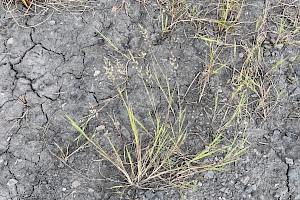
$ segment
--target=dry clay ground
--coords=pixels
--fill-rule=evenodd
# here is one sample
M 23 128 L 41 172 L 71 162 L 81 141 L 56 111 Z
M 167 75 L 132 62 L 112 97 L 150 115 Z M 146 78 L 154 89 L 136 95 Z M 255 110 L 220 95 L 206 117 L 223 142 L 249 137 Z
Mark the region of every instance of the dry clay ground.
M 75 14 L 65 9 L 61 12 L 50 8 L 44 13 L 37 15 L 31 14 L 21 18 L 14 17 L 2 7 L 0 14 L 0 139 L 0 200 L 35 199 L 86 199 L 181 199 L 260 199 L 264 200 L 277 199 L 300 199 L 300 90 L 299 79 L 300 75 L 299 58 L 299 1 L 248 1 L 240 2 L 243 8 L 233 28 L 219 26 L 215 21 L 198 20 L 177 23 L 165 29 L 160 17 L 170 9 L 170 4 L 161 1 L 159 5 L 156 1 L 146 4 L 133 0 L 126 2 L 106 0 L 99 0 L 88 5 L 90 9 L 80 14 Z M 105 169 L 105 164 L 101 164 L 99 155 L 89 146 L 79 149 L 74 139 L 79 135 L 64 118 L 65 113 L 69 115 L 75 120 L 82 123 L 87 115 L 95 115 L 88 127 L 99 135 L 108 135 L 119 138 L 116 129 L 120 129 L 124 137 L 130 138 L 130 131 L 122 103 L 117 96 L 117 86 L 126 86 L 132 100 L 137 108 L 137 115 L 142 119 L 147 118 L 147 96 L 143 95 L 144 87 L 140 80 L 140 76 L 151 79 L 150 56 L 155 55 L 162 70 L 172 84 L 180 87 L 180 95 L 187 108 L 187 127 L 190 134 L 185 148 L 192 152 L 202 147 L 214 138 L 214 133 L 228 117 L 223 118 L 226 108 L 232 115 L 239 104 L 240 111 L 225 131 L 229 138 L 243 130 L 249 135 L 246 142 L 252 146 L 241 156 L 241 160 L 228 166 L 225 172 L 207 171 L 193 181 L 194 189 L 184 190 L 172 189 L 160 191 L 141 190 L 125 192 L 121 197 L 108 188 L 113 185 L 109 180 L 102 180 L 98 172 L 99 165 Z M 195 2 L 190 1 L 189 14 L 199 18 L 219 19 L 222 6 L 218 5 L 221 1 Z M 108 38 L 126 55 L 130 51 L 139 63 L 139 68 L 116 52 L 94 29 L 95 27 Z M 106 171 L 113 175 L 115 169 L 106 167 Z M 230 15 L 237 18 L 238 12 L 233 10 Z M 242 103 L 241 98 L 246 96 L 248 101 Z M 251 83 L 251 78 L 260 84 Z M 171 15 L 166 22 L 170 25 Z M 115 118 L 114 124 L 109 116 Z M 245 73 L 238 79 L 240 72 Z M 258 44 L 259 48 L 252 48 Z

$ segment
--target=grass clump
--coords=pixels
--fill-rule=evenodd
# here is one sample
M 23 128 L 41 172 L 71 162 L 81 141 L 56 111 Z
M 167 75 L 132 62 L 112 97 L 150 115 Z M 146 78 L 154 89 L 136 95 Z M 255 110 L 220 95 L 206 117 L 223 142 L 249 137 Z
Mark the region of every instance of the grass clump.
M 114 142 L 112 138 L 107 138 L 111 150 L 107 150 L 99 144 L 98 140 L 95 136 L 85 132 L 75 121 L 68 116 L 66 116 L 69 121 L 72 125 L 98 152 L 102 158 L 118 171 L 120 175 L 118 179 L 107 178 L 116 183 L 113 189 L 129 189 L 127 188 L 157 190 L 172 187 L 187 188 L 192 186 L 191 182 L 196 179 L 199 174 L 209 170 L 224 170 L 225 166 L 237 160 L 239 155 L 247 148 L 245 144 L 245 138 L 235 137 L 232 142 L 225 141 L 221 132 L 201 151 L 195 154 L 183 151 L 183 147 L 188 145 L 188 134 L 185 120 L 186 116 L 186 110 L 180 106 L 175 107 L 175 98 L 178 91 L 176 89 L 172 89 L 166 77 L 164 87 L 159 78 L 155 76 L 155 82 L 166 104 L 163 112 L 153 107 L 154 112 L 149 112 L 150 125 L 146 125 L 139 119 L 135 113 L 135 108 L 131 105 L 135 102 L 130 102 L 126 90 L 119 90 L 119 96 L 126 110 L 127 116 L 130 126 L 130 131 L 132 140 L 120 146 Z M 154 104 L 155 98 L 145 82 L 144 87 L 152 106 Z M 216 156 L 223 158 L 217 161 L 213 158 Z

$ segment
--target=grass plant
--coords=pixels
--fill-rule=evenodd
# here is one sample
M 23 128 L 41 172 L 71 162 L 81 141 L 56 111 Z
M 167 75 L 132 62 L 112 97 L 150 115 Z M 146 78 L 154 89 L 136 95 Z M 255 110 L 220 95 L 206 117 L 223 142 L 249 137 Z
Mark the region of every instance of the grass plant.
M 83 138 L 94 147 L 101 157 L 119 172 L 120 176 L 116 179 L 102 175 L 116 184 L 112 189 L 124 190 L 129 188 L 159 190 L 166 188 L 173 187 L 183 188 L 192 187 L 192 183 L 201 173 L 211 170 L 224 170 L 226 166 L 238 160 L 241 153 L 248 148 L 246 137 L 237 135 L 231 142 L 223 136 L 222 130 L 218 131 L 215 138 L 199 152 L 195 154 L 183 150 L 184 146 L 188 145 L 188 133 L 186 125 L 186 110 L 180 99 L 178 86 L 172 86 L 168 78 L 162 71 L 156 56 L 151 54 L 153 66 L 151 86 L 148 85 L 149 81 L 144 79 L 141 74 L 140 77 L 144 86 L 144 91 L 151 106 L 149 108 L 148 119 L 151 123 L 147 125 L 137 117 L 136 111 L 138 110 L 130 100 L 130 96 L 126 89 L 118 89 L 119 97 L 123 104 L 127 114 L 128 123 L 130 126 L 131 141 L 121 145 L 112 138 L 106 137 L 110 148 L 107 149 L 100 145 L 99 140 L 93 133 L 87 133 L 85 130 L 86 123 L 82 126 L 78 125 L 70 116 L 65 117 L 80 134 L 80 137 Z M 103 39 L 108 43 L 111 48 L 122 56 L 128 59 L 134 65 L 140 65 L 131 52 L 127 55 L 123 52 L 106 36 L 96 30 Z M 153 88 L 157 89 L 161 97 L 164 110 L 158 110 L 156 103 L 157 94 L 152 92 Z M 209 74 L 214 72 L 210 59 L 210 67 L 207 68 Z M 222 158 L 217 161 L 211 158 L 218 156 Z M 210 53 L 213 54 L 213 48 Z
M 247 149 L 246 138 L 235 138 L 230 144 L 224 144 L 223 136 L 220 132 L 212 142 L 197 154 L 192 155 L 187 152 L 183 152 L 182 146 L 188 144 L 187 137 L 188 134 L 185 123 L 186 112 L 184 108 L 180 108 L 176 112 L 173 106 L 175 95 L 178 89 L 171 89 L 170 83 L 165 78 L 166 88 L 165 90 L 158 78 L 154 79 L 165 100 L 167 110 L 164 112 L 156 110 L 154 115 L 149 114 L 149 118 L 152 123 L 151 127 L 147 127 L 136 116 L 134 107 L 132 106 L 134 102 L 130 102 L 126 90 L 123 92 L 119 91 L 120 98 L 127 112 L 128 119 L 131 129 L 130 131 L 133 139 L 118 150 L 115 143 L 113 143 L 111 138 L 106 138 L 110 145 L 110 150 L 106 150 L 98 143 L 98 139 L 91 134 L 85 132 L 83 128 L 76 123 L 70 116 L 65 116 L 71 124 L 80 134 L 88 142 L 95 148 L 102 158 L 111 164 L 121 175 L 118 180 L 113 181 L 117 184 L 112 188 L 117 189 L 126 189 L 128 188 L 157 190 L 170 187 L 175 187 L 184 188 L 189 186 L 194 179 L 202 173 L 209 170 L 224 170 L 226 165 L 238 160 L 240 154 Z M 150 100 L 154 102 L 153 96 L 145 83 L 145 90 Z M 210 160 L 216 155 L 224 157 L 217 162 Z
M 229 103 L 219 109 L 220 97 L 218 92 L 214 97 L 213 119 L 215 123 L 218 114 L 223 112 L 220 122 L 220 127 L 216 132 L 212 141 L 196 154 L 192 154 L 182 148 L 189 144 L 188 137 L 189 133 L 186 124 L 186 110 L 179 100 L 179 87 L 172 87 L 168 78 L 162 74 L 163 80 L 157 75 L 162 73 L 155 72 L 151 83 L 155 83 L 151 87 L 158 89 L 165 103 L 164 110 L 158 110 L 155 103 L 155 98 L 148 85 L 149 81 L 143 81 L 142 70 L 138 73 L 142 79 L 147 97 L 153 106 L 149 108 L 148 119 L 152 122 L 150 126 L 138 118 L 137 112 L 138 108 L 134 107 L 126 88 L 118 89 L 118 95 L 126 111 L 132 139 L 120 146 L 114 139 L 107 136 L 106 140 L 109 145 L 109 149 L 103 147 L 100 143 L 101 138 L 96 138 L 95 134 L 89 132 L 84 128 L 89 120 L 82 126 L 69 116 L 65 117 L 79 133 L 78 139 L 83 139 L 92 146 L 106 162 L 119 172 L 119 177 L 115 179 L 102 174 L 107 179 L 113 181 L 115 185 L 112 189 L 124 190 L 129 188 L 158 190 L 170 187 L 186 188 L 193 187 L 193 183 L 203 172 L 211 170 L 224 170 L 226 166 L 238 160 L 240 156 L 248 147 L 246 129 L 242 135 L 236 134 L 231 140 L 224 133 L 228 127 L 236 121 L 241 121 L 242 116 L 254 111 L 260 115 L 263 120 L 267 119 L 271 106 L 270 100 L 272 91 L 276 90 L 276 102 L 287 90 L 277 91 L 273 84 L 268 78 L 275 70 L 283 64 L 287 65 L 287 58 L 281 58 L 269 69 L 262 72 L 263 60 L 263 50 L 262 46 L 267 37 L 267 25 L 270 7 L 267 1 L 261 15 L 256 21 L 251 23 L 255 25 L 253 44 L 238 42 L 234 39 L 231 43 L 227 43 L 227 38 L 232 30 L 239 24 L 243 9 L 243 2 L 231 0 L 221 0 L 214 4 L 217 14 L 214 18 L 200 15 L 196 7 L 188 5 L 186 1 L 171 1 L 160 1 L 162 5 L 167 4 L 166 9 L 160 12 L 161 31 L 162 35 L 169 33 L 180 23 L 191 23 L 198 29 L 201 24 L 210 24 L 213 28 L 214 34 L 207 34 L 203 32 L 197 32 L 194 37 L 206 43 L 209 50 L 204 71 L 197 74 L 184 96 L 184 98 L 194 82 L 198 82 L 199 90 L 198 104 L 200 103 L 210 82 L 212 76 L 219 75 L 222 69 L 232 71 L 230 86 L 232 93 L 229 99 Z M 287 23 L 287 18 L 283 18 L 279 23 L 277 34 L 276 44 L 297 44 L 294 38 L 299 32 L 299 28 L 294 23 L 291 28 Z M 232 58 L 237 58 L 237 48 L 242 49 L 244 57 L 240 58 L 243 62 L 237 66 L 227 61 L 223 63 L 219 62 L 219 53 L 220 48 L 233 48 Z M 127 53 L 121 50 L 106 36 L 96 29 L 94 30 L 108 43 L 112 50 L 118 53 L 130 63 L 140 67 L 138 61 L 130 51 Z M 57 145 L 65 161 L 74 153 L 68 153 L 68 147 L 64 148 Z M 153 61 L 159 69 L 157 59 L 152 55 Z M 220 158 L 217 162 L 213 159 L 216 155 Z M 145 5 L 150 2 L 142 1 Z M 251 111 L 250 106 L 256 107 Z M 110 63 L 107 59 L 104 63 Z M 111 64 L 107 64 L 107 70 Z

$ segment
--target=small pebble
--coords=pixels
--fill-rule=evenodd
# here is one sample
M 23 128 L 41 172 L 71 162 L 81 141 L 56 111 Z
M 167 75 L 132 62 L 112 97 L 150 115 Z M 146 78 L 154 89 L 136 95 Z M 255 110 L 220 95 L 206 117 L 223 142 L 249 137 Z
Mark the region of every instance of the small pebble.
M 14 42 L 14 38 L 9 38 L 7 41 L 7 45 L 12 45 Z
M 98 70 L 97 69 L 94 73 L 94 77 L 98 76 L 101 72 Z
M 286 164 L 291 165 L 295 164 L 294 163 L 293 159 L 287 158 L 285 158 Z
M 7 183 L 7 186 L 12 186 L 18 183 L 18 181 L 14 179 L 10 179 Z
M 63 168 L 65 165 L 61 162 L 60 161 L 57 167 L 59 168 Z
M 290 169 L 288 172 L 288 176 L 290 180 L 290 181 L 294 181 L 299 180 L 300 177 L 298 176 L 300 175 L 297 171 L 296 169 Z
M 18 72 L 16 75 L 16 78 L 19 78 L 17 79 L 22 78 L 26 78 L 26 74 L 22 72 Z
M 214 172 L 212 171 L 208 171 L 204 176 L 204 178 L 209 179 L 210 179 L 214 178 Z
M 55 25 L 57 23 L 53 20 L 51 20 L 47 23 L 49 23 L 49 25 Z
M 245 192 L 251 194 L 253 191 L 253 189 L 251 185 L 250 185 L 245 188 Z
M 63 179 L 61 185 L 65 187 L 67 187 L 69 185 L 69 181 L 67 179 Z
M 36 175 L 35 174 L 31 174 L 30 176 L 29 174 L 29 181 L 30 183 L 34 183 L 36 180 Z
M 81 182 L 76 180 L 77 181 L 73 181 L 72 184 L 72 188 L 76 188 L 80 186 L 81 184 Z
M 98 131 L 102 131 L 105 130 L 106 127 L 104 125 L 100 125 L 96 127 L 97 132 Z
M 121 130 L 121 134 L 128 140 L 132 139 L 131 138 L 131 133 L 124 127 L 122 127 Z
M 282 138 L 284 142 L 288 143 L 292 142 L 292 138 L 286 136 L 282 136 L 284 137 Z
M 178 36 L 174 38 L 174 42 L 177 43 L 184 43 L 185 39 L 184 37 Z

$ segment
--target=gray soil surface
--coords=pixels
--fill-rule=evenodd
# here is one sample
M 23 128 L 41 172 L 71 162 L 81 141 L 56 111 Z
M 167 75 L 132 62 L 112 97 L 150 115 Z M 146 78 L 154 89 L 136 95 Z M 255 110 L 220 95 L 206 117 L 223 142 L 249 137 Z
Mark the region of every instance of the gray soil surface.
M 194 80 L 197 75 L 205 70 L 205 63 L 209 49 L 204 41 L 192 37 L 195 33 L 194 24 L 180 24 L 170 33 L 162 35 L 159 4 L 151 3 L 146 7 L 137 1 L 132 0 L 118 11 L 112 12 L 115 5 L 119 6 L 121 1 L 99 0 L 94 3 L 94 8 L 77 15 L 67 12 L 51 12 L 38 16 L 31 15 L 24 17 L 21 24 L 17 24 L 14 18 L 6 10 L 0 9 L 0 191 L 0 200 L 36 199 L 34 200 L 74 199 L 78 200 L 109 199 L 207 199 L 219 200 L 232 199 L 259 199 L 263 200 L 280 199 L 300 200 L 300 75 L 299 60 L 292 60 L 300 54 L 299 44 L 273 46 L 269 47 L 275 37 L 269 36 L 264 48 L 263 65 L 270 68 L 283 57 L 289 62 L 278 67 L 270 80 L 278 91 L 286 91 L 279 100 L 270 99 L 270 107 L 266 121 L 259 116 L 260 111 L 245 116 L 236 124 L 243 124 L 245 119 L 249 124 L 246 131 L 249 135 L 248 142 L 252 146 L 241 156 L 241 160 L 227 167 L 226 172 L 209 171 L 202 174 L 194 189 L 181 191 L 174 189 L 159 191 L 127 191 L 121 197 L 108 188 L 114 185 L 109 181 L 102 179 L 97 170 L 100 164 L 106 174 L 118 175 L 115 171 L 100 160 L 100 156 L 90 146 L 73 142 L 78 135 L 64 117 L 66 113 L 75 120 L 83 122 L 86 116 L 101 110 L 90 122 L 87 128 L 100 136 L 105 134 L 117 138 L 116 125 L 111 122 L 110 116 L 114 115 L 124 137 L 129 137 L 129 128 L 125 110 L 120 99 L 116 98 L 118 86 L 126 85 L 132 101 L 138 109 L 137 115 L 142 119 L 146 118 L 148 109 L 147 98 L 143 93 L 144 88 L 139 77 L 147 77 L 147 63 L 153 53 L 160 62 L 163 71 L 173 85 L 177 85 L 185 96 L 187 111 L 188 131 L 193 133 L 186 147 L 192 151 L 203 147 L 202 141 L 211 141 L 212 134 L 221 122 L 219 117 L 212 121 L 211 112 L 214 108 L 214 94 L 219 91 L 219 100 L 226 102 L 230 97 L 232 88 L 227 84 L 233 72 L 227 69 L 212 77 L 206 87 L 201 102 L 197 103 L 199 95 L 199 85 Z M 262 15 L 265 1 L 248 1 L 244 9 L 243 21 L 254 21 Z M 124 53 L 130 52 L 136 57 L 140 57 L 141 68 L 137 69 L 119 54 L 115 52 L 94 28 L 105 35 Z M 250 31 L 256 24 L 246 23 L 238 27 L 236 38 L 228 38 L 228 42 L 235 40 L 251 43 L 255 34 Z M 223 48 L 219 53 L 218 59 L 230 65 L 242 63 L 245 58 L 245 52 L 237 47 L 238 56 L 234 61 L 228 48 Z M 57 146 L 70 153 L 82 145 L 80 150 L 68 157 L 65 163 L 51 153 L 64 157 Z M 242 130 L 243 126 L 233 125 L 227 129 L 229 135 Z M 268 12 L 271 17 L 282 12 L 281 7 L 275 7 Z M 295 1 L 296 15 L 299 21 L 299 2 Z M 277 25 L 273 20 L 269 20 L 267 26 L 271 29 Z M 200 8 L 206 9 L 206 3 L 193 3 Z M 213 34 L 213 27 L 206 26 L 207 32 Z M 270 0 L 269 5 L 277 3 Z M 107 69 L 108 61 L 112 67 Z M 214 13 L 204 13 L 208 16 Z M 299 41 L 299 36 L 294 39 Z

